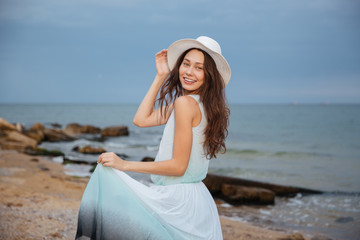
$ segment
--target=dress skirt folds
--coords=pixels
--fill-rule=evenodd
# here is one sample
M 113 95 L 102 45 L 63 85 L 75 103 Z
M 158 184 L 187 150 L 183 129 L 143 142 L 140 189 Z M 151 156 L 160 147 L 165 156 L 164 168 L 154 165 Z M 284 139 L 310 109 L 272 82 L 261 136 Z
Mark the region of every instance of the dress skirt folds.
M 197 101 L 202 115 L 200 124 L 192 129 L 193 139 L 190 157 L 187 169 L 183 176 L 171 176 L 151 175 L 151 179 L 154 184 L 150 186 L 145 185 L 132 178 L 125 173 L 115 169 L 98 164 L 88 184 L 83 196 L 79 213 L 78 227 L 76 239 L 116 240 L 222 240 L 222 234 L 217 209 L 213 199 L 202 181 L 206 176 L 208 170 L 209 162 L 204 153 L 203 145 L 204 137 L 204 129 L 207 124 L 204 108 L 197 95 L 189 95 Z M 165 126 L 163 135 L 155 161 L 164 161 L 172 158 L 175 122 L 173 111 Z
M 88 184 L 83 196 L 79 213 L 78 226 L 76 239 L 92 239 L 113 240 L 117 239 L 130 240 L 171 240 L 169 239 L 180 240 L 190 239 L 215 240 L 222 239 L 222 234 L 217 209 L 213 199 L 205 186 L 202 182 L 182 184 L 163 185 L 151 185 L 150 187 L 132 178 L 125 173 L 109 167 L 105 167 L 100 164 L 98 164 Z

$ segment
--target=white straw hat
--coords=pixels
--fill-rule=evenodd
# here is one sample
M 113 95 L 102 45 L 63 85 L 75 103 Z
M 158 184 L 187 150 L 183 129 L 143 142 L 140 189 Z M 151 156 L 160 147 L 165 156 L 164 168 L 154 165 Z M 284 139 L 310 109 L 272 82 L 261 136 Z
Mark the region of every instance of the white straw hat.
M 209 37 L 205 36 L 201 36 L 196 39 L 182 39 L 175 42 L 170 45 L 167 51 L 168 63 L 170 70 L 174 68 L 177 60 L 182 53 L 189 49 L 194 48 L 202 49 L 206 52 L 212 57 L 216 64 L 218 70 L 224 81 L 225 87 L 230 80 L 231 74 L 231 70 L 229 65 L 226 60 L 221 53 L 221 48 L 219 44 L 213 39 Z

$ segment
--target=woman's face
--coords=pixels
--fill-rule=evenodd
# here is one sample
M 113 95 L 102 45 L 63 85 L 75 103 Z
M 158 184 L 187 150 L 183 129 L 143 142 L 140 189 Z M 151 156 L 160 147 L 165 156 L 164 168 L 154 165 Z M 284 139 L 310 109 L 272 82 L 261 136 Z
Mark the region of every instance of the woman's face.
M 201 87 L 204 82 L 205 78 L 204 71 L 204 55 L 201 51 L 194 49 L 193 49 L 186 54 L 183 61 L 182 62 L 179 69 L 179 75 L 180 81 L 184 90 L 185 90 L 185 94 L 196 93 L 197 90 Z

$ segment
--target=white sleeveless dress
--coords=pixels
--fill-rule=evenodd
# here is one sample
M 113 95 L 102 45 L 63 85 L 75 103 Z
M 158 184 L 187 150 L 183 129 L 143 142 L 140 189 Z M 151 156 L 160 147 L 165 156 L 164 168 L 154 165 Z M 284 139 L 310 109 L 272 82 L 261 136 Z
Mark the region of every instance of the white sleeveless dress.
M 154 184 L 147 186 L 137 181 L 121 171 L 108 167 L 104 167 L 99 163 L 90 179 L 83 196 L 79 213 L 77 234 L 75 239 L 131 240 L 222 240 L 222 235 L 217 208 L 212 197 L 202 181 L 207 175 L 209 160 L 206 159 L 202 145 L 204 138 L 203 132 L 207 123 L 204 110 L 198 95 L 190 95 L 198 102 L 202 116 L 200 124 L 192 129 L 193 139 L 191 154 L 187 170 L 184 175 L 179 177 L 171 176 L 152 175 L 151 178 Z M 171 159 L 174 139 L 175 119 L 173 111 L 167 122 L 155 161 L 161 161 Z

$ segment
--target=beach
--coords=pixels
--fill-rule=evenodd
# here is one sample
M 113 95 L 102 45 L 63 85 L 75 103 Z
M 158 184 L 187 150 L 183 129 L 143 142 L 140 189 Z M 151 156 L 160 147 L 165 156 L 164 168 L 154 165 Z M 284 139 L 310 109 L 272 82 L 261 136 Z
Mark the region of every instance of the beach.
M 88 177 L 82 178 L 66 175 L 63 165 L 51 161 L 42 157 L 26 155 L 15 151 L 0 150 L 0 207 L 1 211 L 0 218 L 0 230 L 1 234 L 0 239 L 74 239 L 77 223 L 77 216 L 80 205 L 82 195 L 88 181 Z M 287 240 L 315 239 L 311 236 L 303 233 L 296 233 L 289 229 L 274 229 L 272 230 L 262 227 L 255 226 L 251 224 L 220 217 L 224 240 L 242 239 L 255 240 L 265 239 Z
M 257 206 L 250 200 L 250 205 L 242 204 L 238 206 L 216 199 L 226 239 L 256 239 L 256 234 L 269 229 L 275 230 L 275 234 L 300 232 L 304 237 L 320 235 L 329 237 L 321 239 L 354 240 L 360 239 L 360 175 L 358 170 L 360 166 L 359 138 L 360 134 L 360 105 L 232 105 L 226 155 L 222 154 L 210 161 L 209 174 L 285 186 L 318 190 L 324 194 L 306 194 L 300 193 L 293 196 L 275 196 L 275 204 L 267 203 Z M 2 227 L 16 226 L 12 222 L 20 221 L 17 228 L 22 229 L 34 220 L 47 222 L 35 228 L 33 233 L 47 227 L 53 221 L 57 222 L 48 235 L 60 232 L 65 239 L 75 231 L 76 219 L 82 193 L 91 174 L 90 170 L 96 161 L 98 154 L 90 154 L 85 151 L 89 146 L 94 150 L 113 152 L 129 161 L 142 161 L 142 159 L 153 159 L 157 153 L 164 126 L 149 128 L 138 128 L 131 123 L 138 104 L 0 104 L 0 117 L 8 121 L 4 130 L 0 135 L 0 145 L 5 149 L 22 149 L 29 144 L 42 149 L 38 154 L 56 154 L 61 156 L 43 158 L 12 153 L 6 160 L 2 151 L 1 171 L 2 201 L 3 206 L 1 216 Z M 41 209 L 47 206 L 41 202 L 54 201 L 56 195 L 56 201 L 67 204 L 66 211 L 70 213 L 50 211 L 50 215 L 46 213 L 35 216 L 35 209 Z M 38 179 L 20 179 L 29 171 L 43 176 L 48 186 Z M 125 130 L 124 135 L 114 136 L 103 136 L 103 130 L 115 128 L 121 132 Z M 145 183 L 149 183 L 149 177 L 140 174 L 128 173 L 132 177 Z M 258 239 L 279 239 L 271 234 L 265 233 L 266 238 L 258 237 Z M 242 230 L 251 228 L 256 233 L 249 236 Z M 70 137 L 65 133 L 75 134 L 78 129 L 81 134 Z M 11 221 L 3 219 L 9 215 L 13 216 Z M 19 235 L 21 231 L 5 231 Z M 60 186 L 67 185 L 67 189 L 52 186 Z M 18 143 L 27 140 L 25 145 Z M 40 208 L 35 205 L 39 200 Z M 25 138 L 24 134 L 34 139 Z M 49 164 L 53 167 L 43 167 Z

